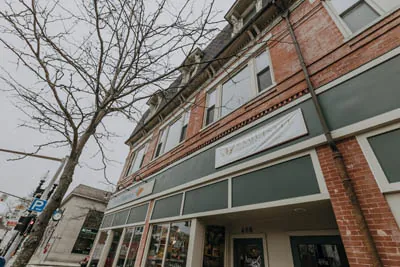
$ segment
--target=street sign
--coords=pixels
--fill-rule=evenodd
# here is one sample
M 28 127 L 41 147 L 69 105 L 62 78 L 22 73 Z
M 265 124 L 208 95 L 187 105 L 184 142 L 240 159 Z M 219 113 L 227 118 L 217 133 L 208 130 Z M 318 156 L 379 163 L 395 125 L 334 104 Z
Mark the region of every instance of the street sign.
M 47 201 L 45 200 L 39 199 L 35 198 L 37 199 L 34 199 L 29 208 L 30 211 L 41 212 L 42 212 L 45 207 L 47 203 Z

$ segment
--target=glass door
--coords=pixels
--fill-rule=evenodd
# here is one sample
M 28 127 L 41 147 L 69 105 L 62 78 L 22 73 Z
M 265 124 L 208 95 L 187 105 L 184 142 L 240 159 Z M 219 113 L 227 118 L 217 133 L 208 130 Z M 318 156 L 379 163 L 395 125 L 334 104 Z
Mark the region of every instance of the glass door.
M 349 266 L 342 242 L 340 236 L 300 236 L 298 237 L 291 237 L 291 244 L 294 263 L 294 267 L 349 267 Z
M 263 242 L 263 238 L 234 238 L 233 241 L 234 267 L 265 267 L 264 251 Z

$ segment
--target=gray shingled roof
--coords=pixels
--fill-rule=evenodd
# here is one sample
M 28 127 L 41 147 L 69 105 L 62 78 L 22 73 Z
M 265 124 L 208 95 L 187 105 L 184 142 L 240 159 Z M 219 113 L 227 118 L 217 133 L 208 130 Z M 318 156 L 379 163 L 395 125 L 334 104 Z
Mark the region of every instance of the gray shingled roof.
M 203 51 L 204 55 L 203 58 L 203 62 L 207 62 L 213 60 L 225 47 L 231 39 L 233 27 L 228 23 L 223 29 L 210 43 Z M 182 77 L 180 75 L 169 87 L 169 88 L 164 91 L 165 96 L 157 111 L 155 114 L 167 104 L 170 100 L 174 98 L 178 91 L 181 81 Z M 138 133 L 141 128 L 145 125 L 150 114 L 150 110 L 147 109 L 135 127 L 133 131 L 128 140 L 132 138 L 134 135 Z

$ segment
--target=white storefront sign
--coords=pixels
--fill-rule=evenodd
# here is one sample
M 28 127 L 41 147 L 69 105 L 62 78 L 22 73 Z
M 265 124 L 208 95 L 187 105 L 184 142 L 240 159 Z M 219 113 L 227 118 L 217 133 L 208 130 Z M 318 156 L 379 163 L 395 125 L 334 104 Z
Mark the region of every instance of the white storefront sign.
M 294 111 L 260 128 L 259 128 L 216 149 L 216 154 L 215 167 L 217 168 L 238 160 L 286 142 L 302 136 L 306 135 L 308 132 L 301 109 L 298 109 Z
M 127 189 L 126 191 L 110 199 L 107 208 L 108 209 L 115 207 L 128 202 L 136 200 L 145 196 L 150 195 L 153 191 L 155 180 L 154 180 L 147 182 L 143 182 L 138 186 Z

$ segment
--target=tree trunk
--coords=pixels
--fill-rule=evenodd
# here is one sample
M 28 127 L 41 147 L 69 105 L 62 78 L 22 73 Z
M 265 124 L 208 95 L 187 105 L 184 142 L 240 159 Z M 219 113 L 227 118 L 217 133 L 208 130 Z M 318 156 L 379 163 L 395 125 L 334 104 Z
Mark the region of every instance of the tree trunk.
M 28 236 L 20 252 L 12 266 L 15 267 L 22 267 L 26 266 L 34 253 L 37 247 L 38 247 L 43 236 L 49 221 L 53 213 L 60 205 L 62 200 L 68 189 L 70 184 L 71 184 L 73 175 L 77 164 L 77 160 L 72 157 L 75 156 L 71 154 L 71 158 L 68 158 L 65 167 L 61 176 L 59 184 L 52 197 L 50 202 L 47 205 L 44 211 L 40 215 L 37 219 L 30 234 Z

